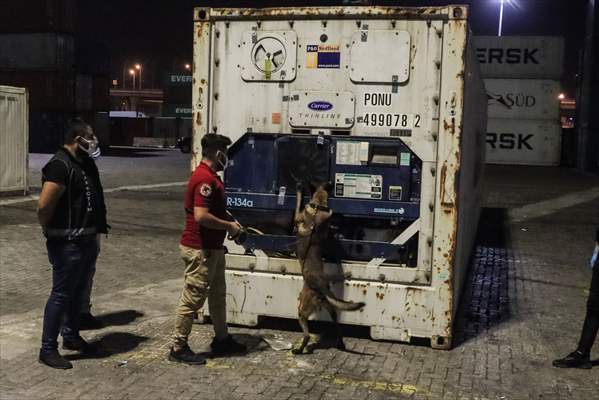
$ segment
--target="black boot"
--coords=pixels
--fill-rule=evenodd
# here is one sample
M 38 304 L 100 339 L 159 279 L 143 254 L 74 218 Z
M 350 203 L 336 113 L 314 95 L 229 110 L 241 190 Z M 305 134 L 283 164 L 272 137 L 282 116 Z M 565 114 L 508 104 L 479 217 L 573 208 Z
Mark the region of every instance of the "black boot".
M 230 334 L 225 339 L 219 340 L 214 338 L 210 346 L 214 355 L 223 355 L 245 353 L 247 350 L 247 346 L 244 344 L 236 342 Z
M 206 359 L 202 356 L 194 352 L 190 349 L 188 345 L 185 345 L 185 347 L 175 351 L 173 347 L 171 347 L 170 352 L 168 357 L 170 361 L 180 362 L 192 365 L 201 365 L 206 363 Z
M 74 339 L 67 339 L 63 338 L 63 346 L 62 344 L 63 349 L 77 351 L 83 354 L 92 355 L 97 353 L 97 347 L 94 345 L 87 342 L 80 336 Z
M 40 363 L 44 364 L 52 368 L 59 369 L 70 369 L 73 367 L 72 363 L 60 355 L 57 350 L 52 350 L 48 351 L 40 350 L 39 357 L 38 359 Z
M 80 314 L 80 329 L 83 330 L 92 330 L 99 329 L 103 327 L 102 321 L 97 318 L 90 313 L 82 313 L 84 314 Z
M 590 361 L 590 355 L 585 355 L 578 351 L 574 351 L 564 358 L 555 360 L 553 362 L 553 366 L 560 368 L 572 368 L 591 369 L 592 365 Z

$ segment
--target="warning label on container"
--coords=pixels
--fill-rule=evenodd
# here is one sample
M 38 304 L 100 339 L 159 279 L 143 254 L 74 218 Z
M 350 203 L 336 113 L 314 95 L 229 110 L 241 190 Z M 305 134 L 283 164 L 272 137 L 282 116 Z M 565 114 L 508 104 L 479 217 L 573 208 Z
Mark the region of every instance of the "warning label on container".
M 383 179 L 381 175 L 352 174 L 350 173 L 337 173 L 335 176 L 335 196 L 338 197 L 368 199 L 382 199 L 382 191 Z
M 307 53 L 306 60 L 306 68 L 317 69 L 315 68 L 330 69 L 340 69 L 340 45 L 307 45 L 306 48 Z

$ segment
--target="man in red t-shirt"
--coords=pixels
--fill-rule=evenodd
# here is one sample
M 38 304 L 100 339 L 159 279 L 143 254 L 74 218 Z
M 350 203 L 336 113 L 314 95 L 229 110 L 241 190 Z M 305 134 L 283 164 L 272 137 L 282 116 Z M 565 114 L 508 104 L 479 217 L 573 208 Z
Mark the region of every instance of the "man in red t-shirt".
M 190 178 L 185 196 L 186 223 L 180 244 L 181 256 L 185 264 L 184 287 L 176 311 L 174 341 L 169 354 L 169 360 L 193 364 L 205 364 L 205 358 L 190 349 L 187 342 L 190 334 L 194 316 L 208 297 L 210 314 L 215 332 L 215 337 L 211 344 L 212 352 L 219 355 L 245 352 L 246 346 L 236 342 L 228 333 L 226 319 L 225 259 L 223 244 L 226 234 L 235 237 L 240 231 L 241 225 L 227 217 L 224 186 L 217 173 L 226 167 L 228 160 L 226 154 L 227 148 L 231 143 L 230 139 L 224 136 L 215 134 L 206 134 L 201 141 L 203 159 Z

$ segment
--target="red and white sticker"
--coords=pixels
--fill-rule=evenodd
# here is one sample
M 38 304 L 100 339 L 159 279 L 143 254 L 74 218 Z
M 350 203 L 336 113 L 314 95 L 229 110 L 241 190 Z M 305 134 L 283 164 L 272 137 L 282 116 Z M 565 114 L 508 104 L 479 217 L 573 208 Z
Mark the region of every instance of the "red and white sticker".
M 202 184 L 200 188 L 200 194 L 204 197 L 208 197 L 210 196 L 212 192 L 212 188 L 211 185 L 204 183 L 206 184 Z

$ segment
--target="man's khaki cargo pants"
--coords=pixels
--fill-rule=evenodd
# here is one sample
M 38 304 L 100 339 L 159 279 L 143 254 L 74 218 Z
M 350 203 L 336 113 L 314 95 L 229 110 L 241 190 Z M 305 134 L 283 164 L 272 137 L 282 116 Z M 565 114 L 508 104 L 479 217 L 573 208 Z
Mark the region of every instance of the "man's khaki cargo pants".
M 193 322 L 193 318 L 197 311 L 202 308 L 207 297 L 209 302 L 209 310 L 215 333 L 216 339 L 221 340 L 227 337 L 228 333 L 226 321 L 226 294 L 225 271 L 225 258 L 224 249 L 212 250 L 204 249 L 200 250 L 180 245 L 180 253 L 185 264 L 184 287 L 176 310 L 174 344 L 174 351 L 186 346 Z

